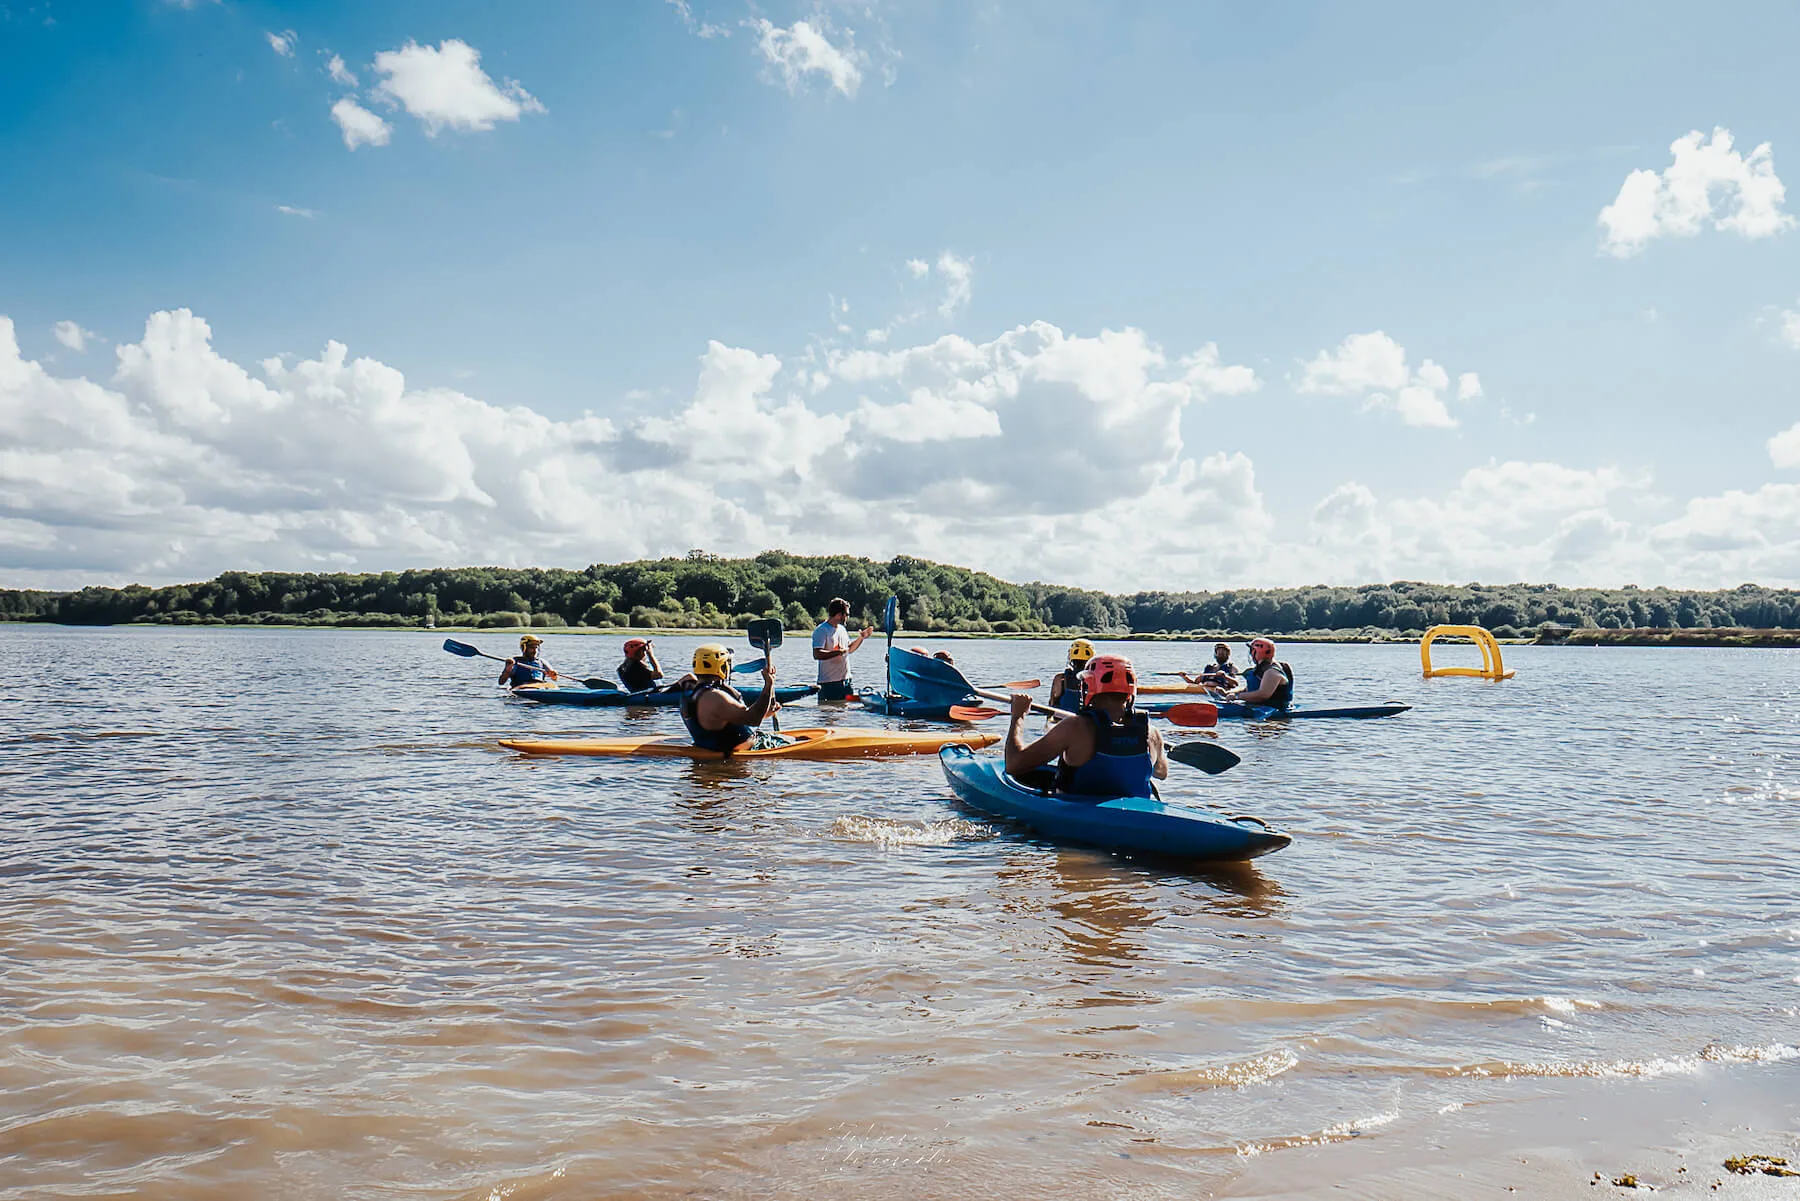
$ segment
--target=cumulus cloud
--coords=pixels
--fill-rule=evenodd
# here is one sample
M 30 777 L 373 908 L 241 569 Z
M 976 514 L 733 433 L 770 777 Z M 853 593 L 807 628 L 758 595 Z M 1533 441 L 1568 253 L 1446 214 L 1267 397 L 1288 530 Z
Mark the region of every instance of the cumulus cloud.
M 825 31 L 804 20 L 797 21 L 790 27 L 784 28 L 759 17 L 747 24 L 759 33 L 758 50 L 791 95 L 803 89 L 808 74 L 822 75 L 832 89 L 853 99 L 862 81 L 861 64 L 867 60 L 855 48 L 851 31 L 845 31 L 842 47 L 834 45 L 827 37 Z
M 1730 131 L 1718 126 L 1709 138 L 1695 130 L 1671 143 L 1672 164 L 1661 173 L 1646 169 L 1634 170 L 1623 183 L 1615 201 L 1601 210 L 1602 249 L 1618 258 L 1637 254 L 1653 239 L 1666 236 L 1693 237 L 1709 222 L 1717 230 L 1734 232 L 1751 239 L 1767 237 L 1793 227 L 1796 218 L 1782 211 L 1786 189 L 1775 173 L 1770 142 L 1761 143 L 1747 157 L 1734 149 Z
M 280 32 L 266 32 L 265 37 L 269 45 L 278 56 L 285 57 L 293 57 L 298 38 L 296 32 L 290 29 Z
M 328 60 L 326 70 L 331 79 L 340 85 L 353 88 L 358 86 L 358 80 L 355 74 L 351 72 L 339 55 L 333 53 Z
M 1800 468 L 1800 422 L 1770 438 L 1767 447 L 1773 465 L 1779 469 L 1789 469 Z
M 85 329 L 73 320 L 63 320 L 55 323 L 53 330 L 54 337 L 64 347 L 77 353 L 85 353 L 89 339 L 97 336 L 91 331 Z
M 1457 425 L 1444 402 L 1450 383 L 1448 372 L 1430 359 L 1424 360 L 1416 370 L 1409 369 L 1405 349 L 1379 329 L 1370 333 L 1349 335 L 1336 349 L 1322 352 L 1303 366 L 1298 391 L 1334 395 L 1364 395 L 1366 408 L 1393 410 L 1407 426 L 1447 428 Z M 1480 383 L 1475 373 L 1465 373 L 1459 379 L 1458 396 L 1468 401 L 1480 395 Z
M 346 147 L 352 151 L 362 145 L 385 146 L 390 142 L 392 128 L 389 123 L 376 114 L 364 108 L 351 98 L 344 97 L 335 102 L 329 112 L 340 128 Z
M 947 250 L 940 254 L 936 266 L 946 285 L 945 297 L 938 307 L 939 314 L 947 320 L 953 318 L 959 310 L 967 306 L 971 298 L 973 269 L 972 263 Z
M 499 87 L 480 66 L 480 53 L 459 39 L 448 39 L 436 47 L 409 42 L 402 48 L 376 54 L 373 67 L 381 79 L 374 90 L 379 98 L 399 105 L 424 124 L 430 137 L 443 130 L 488 131 L 499 121 L 517 122 L 524 113 L 544 113 L 546 108 L 515 81 L 507 80 Z

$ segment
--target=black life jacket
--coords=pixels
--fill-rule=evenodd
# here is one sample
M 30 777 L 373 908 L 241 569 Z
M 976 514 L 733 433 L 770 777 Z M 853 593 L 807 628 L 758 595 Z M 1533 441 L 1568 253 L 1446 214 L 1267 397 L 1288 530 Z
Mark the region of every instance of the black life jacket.
M 1147 797 L 1153 795 L 1154 761 L 1149 749 L 1149 714 L 1133 710 L 1115 722 L 1105 711 L 1090 707 L 1080 710 L 1080 717 L 1093 725 L 1096 752 L 1089 761 L 1077 767 L 1058 763 L 1057 791 L 1086 795 Z
M 1290 666 L 1285 662 L 1274 662 L 1276 666 L 1284 678 L 1284 682 L 1269 699 L 1256 703 L 1278 709 L 1287 709 L 1292 701 L 1294 675 Z M 1260 689 L 1263 667 L 1253 664 L 1243 672 L 1244 689 L 1246 694 Z
M 622 686 L 626 691 L 635 692 L 647 690 L 656 686 L 657 679 L 648 664 L 641 659 L 626 659 L 620 663 L 617 673 Z
M 725 682 L 707 680 L 685 689 L 679 709 L 681 718 L 696 746 L 703 749 L 727 752 L 734 750 L 754 737 L 754 728 L 741 722 L 728 724 L 722 731 L 707 731 L 700 722 L 697 710 L 699 698 L 709 691 L 720 690 L 741 704 L 743 700 L 742 695 Z

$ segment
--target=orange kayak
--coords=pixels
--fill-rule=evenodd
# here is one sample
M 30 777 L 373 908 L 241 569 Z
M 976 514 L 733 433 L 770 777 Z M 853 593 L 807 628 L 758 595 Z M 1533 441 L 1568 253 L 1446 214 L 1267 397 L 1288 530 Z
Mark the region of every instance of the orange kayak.
M 730 759 L 786 758 L 804 760 L 826 760 L 934 754 L 946 746 L 960 745 L 976 749 L 999 743 L 1001 735 L 986 732 L 903 733 L 872 729 L 835 727 L 786 730 L 782 735 L 791 740 L 788 745 L 731 753 Z M 680 736 L 579 739 L 504 739 L 499 745 L 511 750 L 533 755 L 617 757 L 636 756 L 720 760 L 728 757 L 725 753 L 699 748 Z

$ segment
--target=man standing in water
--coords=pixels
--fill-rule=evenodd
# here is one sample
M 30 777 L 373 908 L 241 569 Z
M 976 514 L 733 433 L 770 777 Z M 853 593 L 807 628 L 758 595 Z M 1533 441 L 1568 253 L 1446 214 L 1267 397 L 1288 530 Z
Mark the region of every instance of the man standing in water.
M 849 603 L 841 598 L 833 598 L 827 605 L 827 620 L 816 628 L 812 636 L 813 657 L 817 662 L 818 699 L 822 701 L 840 701 L 848 699 L 853 693 L 848 657 L 859 649 L 872 632 L 872 627 L 864 627 L 852 641 L 844 627 L 849 613 Z

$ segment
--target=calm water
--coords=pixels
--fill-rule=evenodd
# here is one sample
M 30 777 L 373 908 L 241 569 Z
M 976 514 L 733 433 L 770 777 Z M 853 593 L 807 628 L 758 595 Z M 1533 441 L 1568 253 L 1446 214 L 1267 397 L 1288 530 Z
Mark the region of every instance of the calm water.
M 1552 1090 L 1601 1110 L 1671 1077 L 1796 1083 L 1800 995 L 1800 653 L 1739 651 L 1509 649 L 1514 681 L 1420 680 L 1415 647 L 1286 647 L 1307 701 L 1410 700 L 1417 709 L 1395 720 L 1221 728 L 1244 764 L 1217 779 L 1173 768 L 1183 789 L 1285 825 L 1295 846 L 1237 874 L 1184 873 L 1035 841 L 956 807 L 933 759 L 854 764 L 523 761 L 493 746 L 502 734 L 673 730 L 674 714 L 543 709 L 497 695 L 488 665 L 448 657 L 432 634 L 63 629 L 0 626 L 0 881 L 0 1196 L 579 1198 L 602 1196 L 1182 1196 L 1250 1188 L 1285 1157 L 1441 1128 Z M 971 676 L 1050 675 L 1060 643 L 951 643 Z M 551 662 L 609 675 L 618 640 L 551 636 Z M 1128 647 L 1145 670 L 1199 663 L 1206 648 Z M 808 675 L 801 645 L 783 653 L 786 679 Z M 810 702 L 786 710 L 787 725 L 818 724 Z M 880 671 L 874 644 L 856 660 L 866 680 Z

